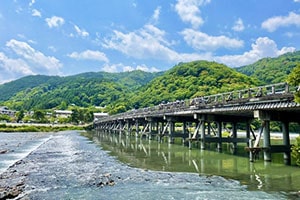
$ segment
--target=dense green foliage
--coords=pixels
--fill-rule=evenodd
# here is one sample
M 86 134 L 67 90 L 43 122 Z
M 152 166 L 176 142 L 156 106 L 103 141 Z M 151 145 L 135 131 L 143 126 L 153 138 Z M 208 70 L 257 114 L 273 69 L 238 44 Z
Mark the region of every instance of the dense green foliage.
M 28 76 L 0 85 L 0 102 L 7 100 L 8 100 L 12 97 L 15 96 L 16 93 L 36 87 L 46 82 L 58 82 L 61 78 L 56 76 L 52 76 L 38 75 L 35 76 L 31 75 L 32 76 Z
M 82 107 L 87 107 L 92 105 L 97 106 L 106 106 L 124 96 L 124 95 L 133 91 L 139 87 L 147 83 L 161 73 L 149 73 L 141 71 L 132 71 L 134 72 L 114 73 L 108 73 L 104 72 L 94 73 L 86 73 L 73 76 L 63 77 L 57 77 L 33 76 L 26 77 L 3 85 L 0 89 L 0 105 L 2 100 L 3 103 L 12 109 L 20 110 L 43 109 L 50 109 L 54 108 L 59 109 L 66 109 L 67 105 L 76 105 Z
M 300 165 L 300 137 L 297 137 L 296 140 L 295 144 L 293 145 L 291 151 L 292 149 L 291 155 L 292 153 L 292 157 L 294 157 L 296 161 L 296 163 L 299 167 Z
M 289 75 L 287 80 L 289 84 L 293 85 L 294 86 L 298 87 L 298 91 L 295 94 L 295 101 L 299 103 L 300 103 L 300 62 L 292 71 L 290 75 Z
M 197 96 L 201 96 L 223 92 L 246 88 L 251 86 L 258 85 L 259 81 L 237 72 L 233 69 L 221 64 L 215 62 L 201 61 L 193 61 L 195 62 L 181 63 L 169 70 L 163 75 L 158 77 L 145 86 L 142 87 L 138 93 L 134 94 L 131 98 L 133 106 L 138 107 L 143 107 L 151 105 L 157 105 L 163 101 L 167 102 L 170 101 L 190 99 Z
M 260 60 L 259 61 L 249 65 L 236 68 L 237 71 L 257 79 L 264 82 L 265 84 L 269 84 L 281 82 L 285 82 L 288 76 L 294 67 L 295 68 L 300 62 L 300 51 L 296 51 L 298 52 L 288 53 L 275 58 L 264 58 Z

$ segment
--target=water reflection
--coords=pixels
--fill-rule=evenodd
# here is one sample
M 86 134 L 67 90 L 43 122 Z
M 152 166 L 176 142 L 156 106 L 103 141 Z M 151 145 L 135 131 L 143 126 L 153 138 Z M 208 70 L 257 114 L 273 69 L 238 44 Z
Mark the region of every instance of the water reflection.
M 154 140 L 149 140 L 140 138 L 125 136 L 117 134 L 111 134 L 98 132 L 96 133 L 87 133 L 87 136 L 96 143 L 100 144 L 103 149 L 109 151 L 121 161 L 126 163 L 131 166 L 153 170 L 164 171 L 191 172 L 206 176 L 217 175 L 232 179 L 239 180 L 242 184 L 247 185 L 249 190 L 261 190 L 271 192 L 275 191 L 288 192 L 298 192 L 300 189 L 300 169 L 297 167 L 286 166 L 283 164 L 271 163 L 267 163 L 259 159 L 253 163 L 249 162 L 247 155 L 243 152 L 239 156 L 222 153 L 218 153 L 214 151 L 195 149 L 190 150 L 186 147 L 177 144 L 173 145 L 167 143 L 160 143 Z

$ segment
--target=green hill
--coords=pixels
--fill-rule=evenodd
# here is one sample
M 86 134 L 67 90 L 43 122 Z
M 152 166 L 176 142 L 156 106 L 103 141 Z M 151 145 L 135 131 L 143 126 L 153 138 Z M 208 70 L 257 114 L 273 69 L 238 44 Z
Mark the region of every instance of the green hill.
M 108 73 L 104 72 L 92 73 L 85 73 L 72 76 L 64 77 L 41 76 L 41 75 L 26 77 L 1 85 L 0 90 L 0 105 L 4 104 L 8 106 L 12 109 L 21 110 L 21 109 L 30 110 L 35 108 L 40 109 L 44 109 L 59 108 L 65 105 L 75 104 L 79 106 L 86 107 L 93 105 L 98 106 L 105 106 L 110 104 L 126 94 L 147 83 L 155 77 L 161 74 L 159 73 L 151 73 L 140 71 L 131 71 L 133 72 L 115 73 Z
M 194 97 L 241 89 L 259 84 L 261 82 L 238 72 L 233 69 L 221 64 L 215 62 L 201 61 L 193 61 L 195 62 L 181 63 L 166 72 L 161 76 L 154 79 L 148 84 L 140 89 L 140 91 L 130 98 L 132 102 L 131 106 L 142 107 L 159 104 L 163 101 L 171 101 L 188 99 Z
M 36 87 L 46 82 L 52 82 L 50 81 L 57 82 L 60 80 L 60 77 L 55 76 L 35 75 L 36 76 L 32 75 L 31 76 L 27 76 L 16 80 L 0 85 L 0 102 L 2 102 L 8 100 L 19 92 Z
M 264 82 L 265 84 L 269 84 L 281 82 L 285 82 L 286 80 L 288 75 L 295 66 L 300 63 L 300 51 L 298 51 L 291 53 L 287 53 L 278 57 L 274 58 L 264 58 L 250 65 L 244 66 L 235 69 L 237 70 L 237 71 L 257 79 Z

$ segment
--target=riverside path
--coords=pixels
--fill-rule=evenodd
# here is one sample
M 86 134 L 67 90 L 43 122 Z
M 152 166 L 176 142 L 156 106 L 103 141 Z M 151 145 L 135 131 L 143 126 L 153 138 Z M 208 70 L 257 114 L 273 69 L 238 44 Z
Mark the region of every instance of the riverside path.
M 234 154 L 237 148 L 237 143 L 247 143 L 250 161 L 252 161 L 257 152 L 263 151 L 264 161 L 271 161 L 271 153 L 283 153 L 283 159 L 288 166 L 291 162 L 291 157 L 290 153 L 291 149 L 290 141 L 289 124 L 293 122 L 300 123 L 300 104 L 294 102 L 294 94 L 299 91 L 300 87 L 293 87 L 285 83 L 277 83 L 279 84 L 266 85 L 258 87 L 218 94 L 194 98 L 189 100 L 178 100 L 174 102 L 163 103 L 151 107 L 136 109 L 126 112 L 97 119 L 94 123 L 94 129 L 101 130 L 110 133 L 115 133 L 147 137 L 152 140 L 155 137 L 160 140 L 166 138 L 172 144 L 175 137 L 179 137 L 191 148 L 194 141 L 198 142 L 202 150 L 212 143 L 216 144 L 217 151 L 222 151 L 222 143 L 230 143 Z M 270 121 L 280 122 L 283 125 L 281 129 L 283 141 L 283 145 L 271 145 Z M 257 130 L 252 129 L 251 123 L 254 119 L 258 119 L 261 124 Z M 244 135 L 237 134 L 238 130 L 244 130 Z

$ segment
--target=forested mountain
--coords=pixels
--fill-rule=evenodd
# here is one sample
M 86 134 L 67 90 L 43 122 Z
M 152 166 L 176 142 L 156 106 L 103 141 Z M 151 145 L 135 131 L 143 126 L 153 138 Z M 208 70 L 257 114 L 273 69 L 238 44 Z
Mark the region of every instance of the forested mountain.
M 8 106 L 12 109 L 20 110 L 22 109 L 26 110 L 37 109 L 47 109 L 56 108 L 63 109 L 67 105 L 73 104 L 84 107 L 87 107 L 91 105 L 100 106 L 105 106 L 110 104 L 126 94 L 147 83 L 155 77 L 162 73 L 150 73 L 137 70 L 137 71 L 118 73 L 108 73 L 104 72 L 92 73 L 85 73 L 72 76 L 64 77 L 41 76 L 41 75 L 25 77 L 12 82 L 1 85 L 0 90 L 0 105 L 4 104 Z
M 201 61 L 193 61 L 195 62 L 181 63 L 166 72 L 161 76 L 157 77 L 148 84 L 142 87 L 138 93 L 131 97 L 132 104 L 137 107 L 141 107 L 158 104 L 164 101 L 171 101 L 188 99 L 193 97 L 207 95 L 239 89 L 243 89 L 251 86 L 260 85 L 259 81 L 238 72 L 233 69 L 221 64 L 215 62 Z
M 50 82 L 53 81 L 54 83 L 59 81 L 61 78 L 57 76 L 53 76 L 37 75 L 31 75 L 7 83 L 0 85 L 0 102 L 5 101 L 9 99 L 15 95 L 19 92 L 27 89 L 36 87 L 46 82 Z
M 237 70 L 237 71 L 247 75 L 258 79 L 266 84 L 269 84 L 281 82 L 285 82 L 292 69 L 298 64 L 300 63 L 300 51 L 298 51 L 291 53 L 287 53 L 278 57 L 274 58 L 264 58 L 250 65 L 244 66 L 235 69 Z

